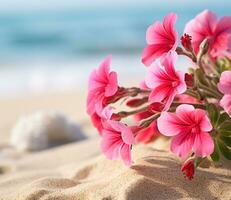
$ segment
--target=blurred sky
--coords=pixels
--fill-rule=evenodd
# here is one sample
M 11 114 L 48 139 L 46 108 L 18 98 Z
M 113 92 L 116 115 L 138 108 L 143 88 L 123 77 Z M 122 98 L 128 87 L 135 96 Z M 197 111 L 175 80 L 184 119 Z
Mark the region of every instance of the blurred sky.
M 138 1 L 132 0 L 118 0 L 114 1 L 104 0 L 51 0 L 0 0 L 0 10 L 3 11 L 29 10 L 37 10 L 46 9 L 50 10 L 69 9 L 83 8 L 83 7 L 87 8 L 94 7 L 120 7 L 127 6 L 132 7 L 148 5 L 155 5 L 155 7 L 170 7 L 168 8 L 182 7 L 182 9 L 192 8 L 192 6 L 199 7 L 209 7 L 215 5 L 219 7 L 226 6 L 231 6 L 231 0 L 196 0 L 142 0 Z
M 230 15 L 231 0 L 142 0 L 138 1 L 132 0 L 117 0 L 115 1 L 103 0 L 0 0 L 0 94 L 5 93 L 21 91 L 26 92 L 31 91 L 53 89 L 63 89 L 75 87 L 81 87 L 87 83 L 87 77 L 91 70 L 97 66 L 106 55 L 113 54 L 113 68 L 120 72 L 120 76 L 127 78 L 127 74 L 139 75 L 142 79 L 145 72 L 145 68 L 141 63 L 141 54 L 145 44 L 145 35 L 147 27 L 155 21 L 158 20 L 162 21 L 165 15 L 170 12 L 176 12 L 178 16 L 176 27 L 180 35 L 183 32 L 185 24 L 197 14 L 205 9 L 209 9 L 215 12 L 219 16 Z M 181 64 L 179 68 L 184 69 L 189 65 Z

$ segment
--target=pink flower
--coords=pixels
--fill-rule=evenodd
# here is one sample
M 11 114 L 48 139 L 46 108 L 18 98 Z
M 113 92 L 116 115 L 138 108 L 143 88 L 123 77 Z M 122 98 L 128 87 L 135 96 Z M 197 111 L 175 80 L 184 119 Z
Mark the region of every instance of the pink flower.
M 226 71 L 222 72 L 218 85 L 217 85 L 219 90 L 224 94 L 231 94 L 231 71 Z
M 100 117 L 96 112 L 94 113 L 90 116 L 91 120 L 91 121 L 93 125 L 98 131 L 100 135 L 101 135 L 103 128 L 102 122 L 105 120 L 107 120 L 111 119 L 111 116 L 112 118 L 114 108 L 113 108 L 109 106 L 107 107 L 105 107 L 102 112 L 102 113 Z
M 182 172 L 185 176 L 186 177 L 190 180 L 192 180 L 194 176 L 195 171 L 195 167 L 194 162 L 192 159 L 190 159 L 186 161 L 183 165 L 181 169 Z
M 146 84 L 152 91 L 149 96 L 149 101 L 152 103 L 157 102 L 161 102 L 165 104 L 164 110 L 168 110 L 173 100 L 176 95 L 181 94 L 185 92 L 187 88 L 184 78 L 185 78 L 185 76 L 183 72 L 177 71 L 174 69 L 174 64 L 176 60 L 177 56 L 176 53 L 171 51 L 166 56 L 162 61 L 163 68 L 155 63 L 149 68 L 148 73 L 145 79 L 146 83 Z
M 101 146 L 103 152 L 106 156 L 109 159 L 113 160 L 121 158 L 124 162 L 125 164 L 129 166 L 132 164 L 131 155 L 131 148 L 135 141 L 133 134 L 130 128 L 124 124 L 118 121 L 108 120 L 103 123 L 102 137 L 102 141 Z
M 162 23 L 158 21 L 153 24 L 147 29 L 146 36 L 147 45 L 145 49 L 143 50 L 142 59 L 143 65 L 144 63 L 147 67 L 148 66 L 154 61 L 158 58 L 162 56 L 171 50 L 175 51 L 177 46 L 177 33 L 174 28 L 174 25 L 177 19 L 177 15 L 175 13 L 171 13 L 165 16 L 163 24 Z
M 217 86 L 218 86 L 218 89 L 224 94 L 225 94 L 221 100 L 220 99 L 220 104 L 229 115 L 230 117 L 231 115 L 231 71 L 224 71 L 221 75 L 220 80 Z
M 222 99 L 220 101 L 220 106 L 224 108 L 225 112 L 227 112 L 231 118 L 231 95 L 224 95 Z
M 231 37 L 231 16 L 228 16 L 222 17 L 219 21 L 216 16 L 213 12 L 206 10 L 199 14 L 192 20 L 187 23 L 184 32 L 192 36 L 192 45 L 196 53 L 198 53 L 200 44 L 206 38 L 210 39 L 209 40 L 209 53 L 214 57 L 221 56 L 226 53 L 223 52 L 225 52 L 231 54 L 230 49 L 231 49 L 231 45 L 230 41 Z
M 212 126 L 207 116 L 205 111 L 201 109 L 194 109 L 194 107 L 190 105 L 183 104 L 178 106 L 175 113 L 163 112 L 157 121 L 159 131 L 163 134 L 167 136 L 174 136 L 171 143 L 171 151 L 181 157 L 185 158 L 191 151 L 195 152 L 196 156 L 205 157 L 213 153 L 214 148 L 214 144 L 212 138 L 208 132 L 212 130 Z
M 155 137 L 155 136 L 159 136 L 160 133 L 159 132 L 157 126 L 157 122 L 155 121 L 150 124 L 152 125 L 150 125 L 146 128 L 140 130 L 140 132 L 139 130 L 135 139 L 139 142 L 142 142 L 146 144 L 147 143 L 151 142 Z
M 192 103 L 199 104 L 203 102 L 193 97 L 186 94 L 180 94 L 182 95 L 178 95 L 176 96 L 177 102 L 189 104 L 194 104 Z
M 89 115 L 93 115 L 95 113 L 100 116 L 102 111 L 104 107 L 104 99 L 112 96 L 115 95 L 118 89 L 117 77 L 117 73 L 115 72 L 110 72 L 110 68 L 111 56 L 108 56 L 102 63 L 99 67 L 98 69 L 93 70 L 91 74 L 90 75 L 88 88 L 87 107 L 87 111 Z

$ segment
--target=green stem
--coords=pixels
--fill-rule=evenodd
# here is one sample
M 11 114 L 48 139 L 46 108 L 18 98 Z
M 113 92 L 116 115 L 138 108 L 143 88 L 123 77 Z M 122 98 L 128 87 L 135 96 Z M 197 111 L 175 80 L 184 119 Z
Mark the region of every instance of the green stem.
M 182 104 L 186 104 L 194 106 L 196 108 L 206 109 L 206 106 L 202 104 L 192 103 L 183 103 L 173 102 L 172 105 L 173 106 L 177 107 L 178 106 Z
M 157 113 L 148 118 L 144 120 L 142 120 L 139 126 L 145 128 L 147 127 L 155 120 L 160 116 L 160 113 Z
M 148 106 L 141 108 L 131 111 L 122 111 L 115 114 L 120 116 L 120 118 L 125 118 L 131 115 L 133 115 L 147 110 L 148 108 Z

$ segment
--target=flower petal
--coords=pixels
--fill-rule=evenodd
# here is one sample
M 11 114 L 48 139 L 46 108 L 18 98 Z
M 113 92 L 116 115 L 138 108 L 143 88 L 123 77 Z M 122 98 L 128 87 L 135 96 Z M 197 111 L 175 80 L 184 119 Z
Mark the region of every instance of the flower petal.
M 174 136 L 179 134 L 182 130 L 182 128 L 179 123 L 179 119 L 175 114 L 166 112 L 162 112 L 161 116 L 157 119 L 157 123 L 158 129 L 163 135 L 168 136 Z
M 185 158 L 186 158 L 191 151 L 193 146 L 194 139 L 193 135 L 186 133 L 181 133 L 173 138 L 171 142 L 171 151 L 180 157 Z
M 120 149 L 120 154 L 121 158 L 123 161 L 125 165 L 130 166 L 131 166 L 132 162 L 131 155 L 131 145 L 123 144 Z
M 206 132 L 202 132 L 198 134 L 196 134 L 195 139 L 193 146 L 193 149 L 196 155 L 200 157 L 204 157 L 208 156 L 212 154 L 214 150 L 214 143 L 210 135 L 208 135 L 210 134 Z

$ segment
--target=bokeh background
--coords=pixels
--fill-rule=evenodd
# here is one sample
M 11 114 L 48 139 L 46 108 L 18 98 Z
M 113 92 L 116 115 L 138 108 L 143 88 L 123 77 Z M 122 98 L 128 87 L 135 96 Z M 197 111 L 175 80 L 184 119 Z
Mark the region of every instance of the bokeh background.
M 36 94 L 46 92 L 69 90 L 86 87 L 87 77 L 91 70 L 96 67 L 106 55 L 113 54 L 113 68 L 119 72 L 122 79 L 138 76 L 142 78 L 145 68 L 141 63 L 141 54 L 142 50 L 145 45 L 145 32 L 147 27 L 156 20 L 162 20 L 165 15 L 169 12 L 176 12 L 178 15 L 178 20 L 176 26 L 180 33 L 182 33 L 185 23 L 206 8 L 214 11 L 219 16 L 230 15 L 231 1 L 227 0 L 195 0 L 191 1 L 187 0 L 145 0 L 141 1 L 127 0 L 118 0 L 114 1 L 104 0 L 87 0 L 83 1 L 75 0 L 45 0 L 47 1 L 35 0 L 31 1 L 25 0 L 0 0 L 0 96 L 25 94 L 30 93 Z

